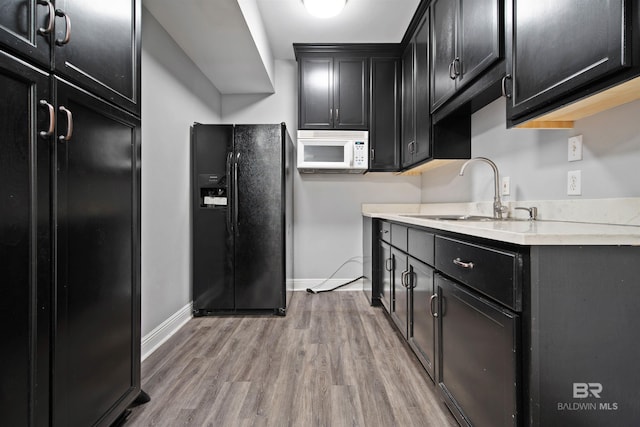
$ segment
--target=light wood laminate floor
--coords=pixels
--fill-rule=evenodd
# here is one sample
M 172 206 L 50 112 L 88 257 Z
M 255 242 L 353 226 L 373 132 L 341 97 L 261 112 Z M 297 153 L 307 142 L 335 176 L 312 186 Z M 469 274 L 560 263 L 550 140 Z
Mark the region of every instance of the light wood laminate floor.
M 236 316 L 202 317 L 193 319 L 142 364 L 142 388 L 152 397 L 150 402 L 134 409 L 125 426 L 288 426 L 360 426 L 364 427 L 419 426 L 457 426 L 456 422 L 436 394 L 434 385 L 388 319 L 382 308 L 369 306 L 363 292 L 336 292 L 317 294 L 296 292 L 290 302 L 287 317 L 263 316 Z

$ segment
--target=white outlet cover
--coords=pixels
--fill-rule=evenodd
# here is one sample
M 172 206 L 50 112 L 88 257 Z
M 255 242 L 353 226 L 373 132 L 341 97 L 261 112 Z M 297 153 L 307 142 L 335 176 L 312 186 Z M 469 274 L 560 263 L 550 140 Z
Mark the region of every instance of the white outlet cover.
M 510 194 L 510 177 L 506 176 L 508 177 L 502 177 L 501 190 L 501 195 L 504 196 L 509 196 Z
M 573 161 L 577 161 L 582 160 L 583 156 L 582 149 L 582 135 L 579 135 L 568 138 L 568 161 L 572 162 Z
M 575 171 L 569 171 L 567 175 L 567 195 L 577 196 L 581 195 L 581 173 L 580 169 Z

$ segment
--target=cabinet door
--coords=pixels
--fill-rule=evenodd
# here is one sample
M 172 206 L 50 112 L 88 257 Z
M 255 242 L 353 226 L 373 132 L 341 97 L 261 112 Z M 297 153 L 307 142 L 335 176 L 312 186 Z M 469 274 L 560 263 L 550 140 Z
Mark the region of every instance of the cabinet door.
M 53 391 L 55 411 L 54 426 L 110 424 L 140 393 L 140 285 L 139 210 L 140 124 L 134 117 L 75 87 L 56 79 L 58 107 L 70 111 L 68 116 L 63 109 L 59 112 L 57 135 L 71 137 L 56 144 L 57 173 L 55 182 L 57 205 L 56 267 L 55 370 Z M 71 117 L 73 133 L 69 134 Z
M 382 304 L 390 314 L 392 310 L 392 285 L 394 266 L 394 260 L 391 255 L 391 249 L 390 245 L 380 240 L 378 248 L 379 252 L 379 263 L 378 270 L 380 289 L 380 300 Z
M 409 342 L 417 351 L 418 357 L 421 362 L 432 378 L 434 378 L 435 319 L 434 314 L 437 314 L 434 298 L 432 300 L 433 293 L 434 270 L 427 265 L 409 257 L 409 267 L 411 271 L 411 288 L 412 295 L 410 303 L 411 307 L 411 312 L 412 326 L 409 331 Z
M 508 117 L 518 117 L 537 107 L 553 101 L 606 75 L 626 67 L 631 47 L 627 39 L 628 30 L 624 27 L 632 12 L 631 2 L 622 0 L 569 0 L 560 2 L 549 0 L 514 0 L 513 21 L 513 43 L 510 54 L 513 79 L 512 95 Z
M 51 136 L 40 137 L 39 132 L 47 129 L 49 125 L 48 107 L 39 105 L 40 99 L 51 103 L 48 75 L 43 73 L 0 51 L 0 177 L 0 286 L 0 327 L 3 347 L 0 353 L 0 412 L 3 426 L 48 426 L 49 410 L 49 361 L 51 277 L 50 264 L 50 200 L 49 193 Z
M 339 129 L 364 130 L 368 130 L 368 93 L 369 87 L 368 83 L 367 58 L 345 58 L 337 57 L 334 61 L 334 128 Z
M 23 57 L 39 63 L 43 67 L 48 68 L 50 64 L 50 35 L 53 30 L 53 17 L 51 13 L 55 10 L 52 4 L 41 0 L 0 0 L 0 45 L 13 52 Z
M 456 71 L 460 65 L 456 50 L 458 25 L 457 10 L 458 0 L 436 0 L 430 5 L 431 15 L 432 74 L 431 79 L 432 85 L 431 112 L 436 109 L 452 96 L 456 89 Z
M 333 126 L 333 58 L 302 58 L 299 63 L 299 78 L 300 82 L 299 105 L 299 129 L 331 129 Z
M 391 316 L 401 332 L 404 338 L 407 340 L 409 304 L 408 298 L 409 292 L 406 286 L 406 276 L 409 272 L 406 254 L 392 247 L 391 250 L 394 268 L 393 273 L 393 288 L 394 304 L 391 312 Z
M 369 137 L 371 151 L 369 171 L 397 171 L 400 166 L 399 154 L 400 150 L 400 119 L 399 98 L 400 64 L 397 58 L 371 58 L 371 107 Z
M 56 0 L 56 8 L 64 12 L 65 16 L 56 18 L 54 58 L 56 71 L 90 91 L 132 112 L 139 114 L 140 82 L 140 33 L 141 9 L 139 0 L 101 0 L 97 1 L 75 0 Z M 69 35 L 68 42 L 64 36 Z
M 415 147 L 413 155 L 413 163 L 420 162 L 431 157 L 431 124 L 430 105 L 429 101 L 430 97 L 429 43 L 430 32 L 429 23 L 429 16 L 427 14 L 416 31 L 414 38 L 415 49 L 414 72 L 415 84 L 414 82 L 415 99 L 414 103 L 415 127 Z
M 517 425 L 518 365 L 519 350 L 517 344 L 518 316 L 510 311 L 503 309 L 467 290 L 463 287 L 436 274 L 435 283 L 439 301 L 439 345 L 437 381 L 447 403 L 460 423 L 483 427 Z
M 502 0 L 460 0 L 459 55 L 461 59 L 460 74 L 458 78 L 458 88 L 466 84 L 481 73 L 502 56 L 500 42 L 503 25 L 501 18 L 502 14 L 501 9 Z
M 401 143 L 402 167 L 410 165 L 413 161 L 413 155 L 415 148 L 415 122 L 414 99 L 414 68 L 415 44 L 412 40 L 408 45 L 405 50 L 402 57 L 402 108 L 401 112 L 402 116 Z

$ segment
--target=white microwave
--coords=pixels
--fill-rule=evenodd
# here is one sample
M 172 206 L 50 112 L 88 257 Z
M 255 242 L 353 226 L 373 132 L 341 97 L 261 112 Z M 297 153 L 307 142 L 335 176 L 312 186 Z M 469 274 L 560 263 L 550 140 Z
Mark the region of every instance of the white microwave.
M 368 131 L 315 130 L 298 130 L 297 137 L 297 167 L 300 173 L 363 173 L 367 171 L 369 162 Z

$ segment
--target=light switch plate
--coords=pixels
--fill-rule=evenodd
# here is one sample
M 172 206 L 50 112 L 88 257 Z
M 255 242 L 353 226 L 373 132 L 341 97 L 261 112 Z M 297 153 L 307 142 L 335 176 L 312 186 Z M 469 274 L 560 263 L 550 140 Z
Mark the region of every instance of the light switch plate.
M 580 169 L 575 171 L 569 171 L 567 175 L 567 195 L 572 195 L 577 196 L 581 195 L 581 173 Z
M 583 156 L 582 151 L 582 135 L 579 135 L 568 138 L 568 161 L 572 162 L 573 161 L 577 161 L 582 160 Z

